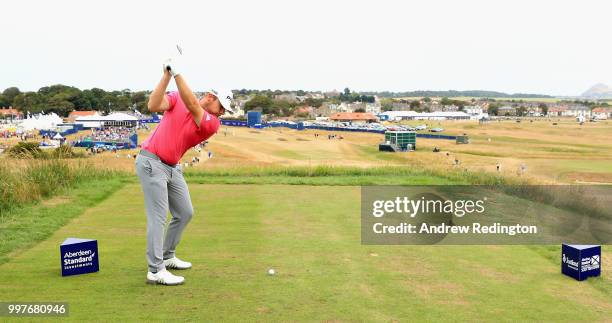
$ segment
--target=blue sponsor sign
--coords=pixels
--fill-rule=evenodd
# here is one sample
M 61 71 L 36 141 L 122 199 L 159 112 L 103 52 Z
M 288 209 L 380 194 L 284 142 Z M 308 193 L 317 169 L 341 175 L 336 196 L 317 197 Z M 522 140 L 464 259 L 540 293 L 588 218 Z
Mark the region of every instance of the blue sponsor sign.
M 98 250 L 97 240 L 73 238 L 67 238 L 60 246 L 62 276 L 76 275 L 95 272 L 99 271 Z
M 562 244 L 562 273 L 581 281 L 593 276 L 593 277 L 600 276 L 601 270 L 601 246 L 597 245 L 576 245 Z
M 247 112 L 247 121 L 248 127 L 255 127 L 255 125 L 260 124 L 261 126 L 262 122 L 262 116 L 261 112 L 257 111 L 251 111 Z

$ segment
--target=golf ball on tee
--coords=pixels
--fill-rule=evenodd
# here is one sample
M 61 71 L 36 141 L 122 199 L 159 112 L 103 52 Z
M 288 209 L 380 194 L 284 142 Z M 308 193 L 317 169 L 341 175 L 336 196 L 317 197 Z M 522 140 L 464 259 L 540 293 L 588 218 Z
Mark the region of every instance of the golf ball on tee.
M 273 268 L 269 268 L 271 269 L 267 269 L 269 270 L 267 271 L 268 275 L 275 275 L 276 273 L 276 272 Z

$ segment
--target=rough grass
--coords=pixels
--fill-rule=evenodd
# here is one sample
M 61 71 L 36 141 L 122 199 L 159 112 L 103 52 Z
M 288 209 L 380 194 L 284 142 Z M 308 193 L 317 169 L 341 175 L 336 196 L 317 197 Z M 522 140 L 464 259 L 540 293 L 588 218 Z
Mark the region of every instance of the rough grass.
M 22 160 L 5 159 L 0 160 L 0 221 L 3 217 L 5 212 L 52 196 L 63 191 L 64 189 L 72 187 L 81 182 L 110 177 L 118 173 L 116 171 L 105 169 L 92 169 L 91 164 L 84 161 L 73 163 L 68 163 L 61 159 L 41 160 L 34 160 L 30 159 Z
M 376 185 L 445 184 L 470 184 L 491 185 L 514 184 L 519 185 L 528 183 L 526 179 L 504 177 L 497 174 L 469 172 L 464 169 L 451 167 L 441 168 L 429 168 L 405 166 L 395 166 L 363 168 L 359 167 L 321 166 L 249 166 L 229 168 L 218 168 L 194 170 L 190 169 L 185 172 L 186 179 L 199 183 L 270 183 L 322 185 Z
M 74 158 L 81 158 L 85 157 L 85 153 L 76 149 L 72 149 L 72 147 L 68 145 L 64 145 L 59 147 L 45 150 L 41 149 L 38 142 L 19 142 L 7 150 L 7 154 L 13 158 L 24 159 L 51 159 Z

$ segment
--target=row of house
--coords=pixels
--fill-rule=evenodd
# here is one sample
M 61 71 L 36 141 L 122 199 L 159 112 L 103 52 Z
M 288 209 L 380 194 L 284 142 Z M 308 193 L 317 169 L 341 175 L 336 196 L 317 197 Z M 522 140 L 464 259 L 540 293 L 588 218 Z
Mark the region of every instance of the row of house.
M 576 105 L 556 104 L 548 107 L 546 114 L 547 117 L 577 117 L 605 119 L 610 118 L 610 112 L 612 108 L 604 107 L 600 107 L 591 109 L 590 107 L 583 105 Z M 521 107 L 526 108 L 525 115 L 535 117 L 544 116 L 542 109 L 538 106 L 529 106 L 523 105 L 519 106 L 509 105 L 504 105 L 500 107 L 499 106 L 497 115 L 502 116 L 517 116 Z
M 379 116 L 381 120 L 388 120 L 392 121 L 405 120 L 461 120 L 480 119 L 488 117 L 488 115 L 480 113 L 481 114 L 471 115 L 463 111 L 441 111 L 427 112 L 405 111 L 387 111 L 380 114 Z
M 591 110 L 591 116 L 596 119 L 603 120 L 612 119 L 612 107 L 599 107 Z
M 437 111 L 427 112 L 405 111 L 388 111 L 381 113 L 376 116 L 372 113 L 368 113 L 340 112 L 331 114 L 329 119 L 333 121 L 357 123 L 362 123 L 375 122 L 379 119 L 383 121 L 388 120 L 476 120 L 488 118 L 488 114 L 484 112 L 482 107 L 478 106 L 467 106 L 461 111 Z M 602 107 L 586 110 L 575 107 L 571 107 L 565 110 L 558 116 L 577 117 L 593 117 L 601 120 L 612 119 L 612 108 L 608 107 Z M 552 113 L 556 113 L 555 109 Z
M 589 107 L 582 105 L 557 105 L 549 108 L 547 112 L 547 116 L 552 117 L 575 117 L 582 116 L 586 118 L 591 118 L 591 110 Z
M 610 118 L 609 107 L 601 107 L 592 109 L 586 105 L 562 103 L 548 104 L 548 108 L 545 114 L 543 110 L 540 102 L 527 102 L 515 103 L 502 101 L 497 114 L 501 116 L 517 116 L 523 107 L 525 110 L 524 115 L 535 117 L 545 116 L 552 117 L 576 117 L 581 116 L 585 118 L 591 118 L 606 119 Z M 441 105 L 439 100 L 433 98 L 428 102 L 420 101 L 420 106 L 431 112 L 437 112 L 468 111 L 468 114 L 473 114 L 487 112 L 490 104 L 488 101 L 482 101 L 472 102 L 472 104 L 461 108 L 455 105 Z M 410 101 L 406 101 L 392 102 L 392 111 L 411 111 L 416 109 L 410 106 Z
M 336 113 L 349 113 L 357 111 L 363 111 L 367 113 L 376 114 L 381 113 L 381 107 L 379 103 L 372 103 L 356 102 L 350 103 L 342 102 L 341 104 L 323 103 L 320 107 L 316 108 L 312 108 L 312 112 L 315 117 L 330 116 Z
M 291 102 L 302 102 L 309 98 L 312 99 L 324 99 L 325 95 L 319 92 L 308 92 L 301 96 L 299 94 L 298 96 L 296 92 L 288 92 L 290 93 L 285 93 L 276 95 L 273 97 L 277 100 L 283 100 Z
M 405 111 L 388 111 L 382 113 L 377 116 L 371 113 L 341 112 L 332 114 L 329 118 L 331 121 L 357 123 L 367 123 L 376 122 L 379 120 L 384 121 L 388 120 L 392 121 L 403 120 L 464 120 L 475 119 L 475 116 L 474 116 L 462 111 L 449 111 L 427 112 Z M 483 115 L 479 115 L 477 117 L 483 117 Z
M 4 107 L 0 109 L 0 118 L 5 119 L 14 119 L 18 120 L 19 119 L 23 119 L 23 113 L 11 107 L 5 108 Z

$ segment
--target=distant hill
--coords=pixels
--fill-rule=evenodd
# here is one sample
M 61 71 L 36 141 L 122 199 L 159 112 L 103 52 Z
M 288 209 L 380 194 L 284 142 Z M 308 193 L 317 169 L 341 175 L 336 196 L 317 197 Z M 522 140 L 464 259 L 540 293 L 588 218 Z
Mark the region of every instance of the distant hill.
M 383 97 L 460 97 L 472 97 L 495 98 L 552 98 L 553 96 L 538 94 L 529 94 L 521 93 L 509 94 L 501 92 L 481 90 L 475 90 L 457 91 L 453 90 L 443 91 L 431 91 L 427 90 L 425 91 L 390 92 L 361 92 L 362 94 L 371 95 L 377 95 Z
M 605 84 L 601 83 L 598 83 L 593 86 L 583 93 L 582 96 L 588 98 L 612 98 L 612 88 L 611 88 Z

